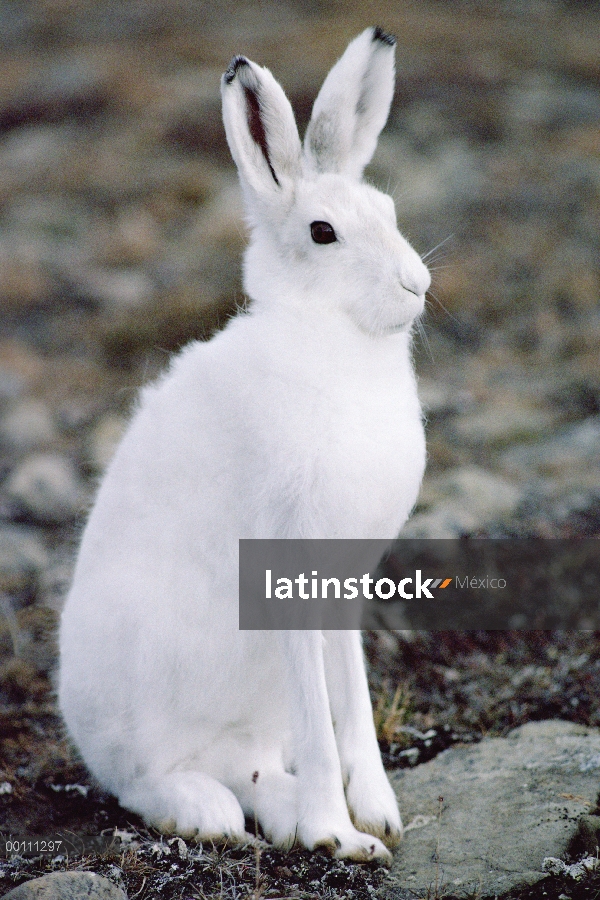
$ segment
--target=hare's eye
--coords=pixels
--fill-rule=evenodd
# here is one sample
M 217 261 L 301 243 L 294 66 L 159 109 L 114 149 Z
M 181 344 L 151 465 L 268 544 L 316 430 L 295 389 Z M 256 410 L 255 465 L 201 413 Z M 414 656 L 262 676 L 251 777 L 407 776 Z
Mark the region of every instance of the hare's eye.
M 328 244 L 336 241 L 337 239 L 334 229 L 329 223 L 322 221 L 316 221 L 310 224 L 312 240 L 319 244 Z

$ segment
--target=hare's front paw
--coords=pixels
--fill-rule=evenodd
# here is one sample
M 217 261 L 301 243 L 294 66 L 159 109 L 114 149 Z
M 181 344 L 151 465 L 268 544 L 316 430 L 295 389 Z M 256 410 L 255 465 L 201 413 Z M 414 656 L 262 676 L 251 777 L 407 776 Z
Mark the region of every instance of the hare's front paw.
M 342 859 L 348 859 L 358 862 L 369 862 L 374 861 L 390 865 L 392 860 L 391 854 L 377 837 L 359 831 L 350 823 L 337 825 L 333 823 L 324 822 L 308 827 L 299 826 L 298 836 L 301 843 L 309 849 L 324 848 L 337 858 Z
M 396 797 L 383 769 L 369 772 L 366 766 L 354 768 L 345 791 L 351 818 L 357 829 L 377 835 L 388 847 L 394 847 L 400 842 L 402 835 L 402 825 Z

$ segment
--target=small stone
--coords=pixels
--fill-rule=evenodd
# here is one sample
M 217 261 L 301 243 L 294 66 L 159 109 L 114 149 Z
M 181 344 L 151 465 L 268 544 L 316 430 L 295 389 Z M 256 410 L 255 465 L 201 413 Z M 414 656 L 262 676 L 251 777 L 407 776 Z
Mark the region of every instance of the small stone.
M 600 479 L 600 457 L 598 450 L 600 443 L 600 416 L 596 415 L 588 418 L 584 421 L 568 427 L 544 441 L 535 444 L 507 449 L 500 457 L 499 463 L 503 472 L 510 476 L 530 481 L 534 478 L 542 478 L 549 482 L 557 489 L 572 484 L 582 487 L 586 486 L 595 487 Z
M 3 900 L 85 900 L 126 900 L 126 896 L 123 891 L 106 878 L 91 872 L 57 872 L 26 882 L 14 889 L 4 896 Z
M 188 853 L 188 849 L 186 844 L 181 837 L 175 837 L 168 842 L 171 853 L 179 856 L 179 858 L 184 860 L 187 859 Z
M 32 398 L 28 398 L 15 405 L 7 411 L 0 421 L 0 440 L 10 448 L 25 451 L 50 443 L 58 436 L 51 413 L 43 402 Z
M 576 863 L 569 865 L 564 862 L 560 859 L 553 857 L 546 857 L 543 862 L 542 870 L 548 874 L 562 876 L 568 876 L 577 881 L 581 880 L 598 868 L 599 861 L 597 857 L 588 856 Z
M 511 400 L 500 399 L 469 413 L 463 416 L 454 423 L 454 427 L 460 438 L 472 444 L 481 444 L 495 448 L 506 447 L 517 442 L 530 441 L 549 431 L 555 422 L 555 417 L 550 412 L 511 398 Z
M 137 310 L 152 300 L 155 293 L 155 287 L 151 279 L 141 271 L 134 269 L 103 269 L 97 268 L 71 275 L 75 290 L 83 296 L 87 297 L 100 304 L 109 308 L 112 312 L 133 309 Z
M 25 185 L 57 165 L 57 161 L 65 156 L 65 141 L 58 128 L 45 126 L 30 126 L 12 130 L 7 134 L 0 151 L 3 170 L 7 179 L 13 187 Z
M 170 854 L 169 848 L 161 843 L 155 842 L 150 848 L 150 854 L 156 859 L 161 859 L 166 855 Z
M 542 866 L 542 871 L 554 876 L 558 876 L 566 874 L 567 866 L 563 860 L 553 857 L 545 857 Z
M 62 524 L 73 520 L 84 511 L 86 497 L 82 483 L 72 462 L 63 456 L 48 453 L 31 455 L 13 472 L 5 486 L 6 495 L 16 515 L 24 515 L 41 524 Z

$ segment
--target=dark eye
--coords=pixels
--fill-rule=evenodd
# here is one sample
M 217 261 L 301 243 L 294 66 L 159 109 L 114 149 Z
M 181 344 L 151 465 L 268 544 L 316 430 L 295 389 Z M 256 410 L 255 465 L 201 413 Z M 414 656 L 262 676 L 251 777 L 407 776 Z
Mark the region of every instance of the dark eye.
M 336 241 L 337 239 L 334 229 L 329 223 L 322 221 L 316 221 L 311 224 L 311 235 L 314 242 L 320 244 L 328 244 Z

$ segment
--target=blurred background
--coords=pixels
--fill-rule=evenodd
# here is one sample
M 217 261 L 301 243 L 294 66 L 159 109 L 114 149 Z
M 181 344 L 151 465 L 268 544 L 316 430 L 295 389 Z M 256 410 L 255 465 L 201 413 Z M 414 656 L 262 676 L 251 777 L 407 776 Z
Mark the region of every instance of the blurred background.
M 429 464 L 418 506 L 405 534 L 439 537 L 463 534 L 573 536 L 600 534 L 600 5 L 562 0 L 460 0 L 218 2 L 183 0 L 1 0 L 0 7 L 0 580 L 1 717 L 8 737 L 3 751 L 25 793 L 70 761 L 59 737 L 47 677 L 54 658 L 51 634 L 69 576 L 78 528 L 140 388 L 166 365 L 171 351 L 222 326 L 243 300 L 240 272 L 246 234 L 236 177 L 221 123 L 219 79 L 231 57 L 239 52 L 270 68 L 288 93 L 302 130 L 321 82 L 352 37 L 374 23 L 397 35 L 397 83 L 392 112 L 366 177 L 395 197 L 400 228 L 432 267 L 433 285 L 422 327 L 415 335 L 415 358 L 428 424 Z M 550 713 L 595 722 L 598 649 L 590 637 L 583 650 L 567 640 L 561 650 L 538 642 L 532 648 L 453 642 L 400 649 L 398 636 L 368 639 L 382 724 L 410 720 L 425 728 L 443 721 L 481 733 Z M 528 704 L 517 706 L 509 661 L 518 669 L 535 658 Z M 504 667 L 502 700 L 492 662 L 501 651 Z M 589 689 L 587 706 L 582 699 L 583 670 Z M 399 695 L 396 687 L 412 677 L 412 687 Z
M 491 2 L 189 2 L 96 2 L 55 0 L 34 3 L 0 2 L 0 440 L 0 514 L 10 522 L 47 527 L 45 541 L 76 519 L 111 454 L 138 387 L 167 364 L 168 354 L 193 337 L 208 337 L 242 303 L 241 256 L 246 238 L 238 188 L 221 121 L 219 78 L 232 55 L 242 52 L 271 69 L 287 91 L 303 130 L 320 83 L 349 40 L 366 26 L 376 22 L 397 35 L 397 88 L 390 119 L 366 176 L 395 197 L 400 228 L 432 266 L 433 286 L 415 349 L 421 396 L 428 415 L 429 467 L 419 505 L 406 534 L 444 536 L 481 531 L 556 535 L 597 532 L 600 519 L 599 227 L 600 217 L 600 17 L 598 5 L 550 0 Z

